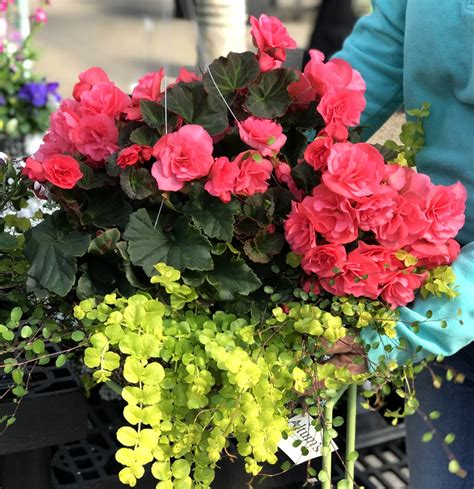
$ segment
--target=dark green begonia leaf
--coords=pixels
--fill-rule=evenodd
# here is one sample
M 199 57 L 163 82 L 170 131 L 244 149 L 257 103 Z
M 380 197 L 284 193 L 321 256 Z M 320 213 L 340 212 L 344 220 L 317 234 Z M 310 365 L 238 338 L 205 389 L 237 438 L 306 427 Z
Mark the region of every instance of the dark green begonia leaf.
M 190 225 L 188 218 L 179 216 L 171 230 L 164 232 L 158 222 L 155 228 L 148 212 L 144 209 L 140 209 L 131 215 L 129 223 L 124 234 L 124 239 L 128 241 L 128 252 L 132 263 L 137 266 L 141 266 L 148 275 L 152 275 L 154 265 L 161 262 L 182 271 L 186 269 L 203 271 L 212 269 L 213 265 L 211 254 L 211 244 L 198 229 Z

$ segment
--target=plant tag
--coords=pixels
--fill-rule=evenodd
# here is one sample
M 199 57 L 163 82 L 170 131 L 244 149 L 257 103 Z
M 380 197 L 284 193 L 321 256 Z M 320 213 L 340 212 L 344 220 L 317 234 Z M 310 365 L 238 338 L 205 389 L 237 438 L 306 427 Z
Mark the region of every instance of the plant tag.
M 317 432 L 312 424 L 313 418 L 308 413 L 295 416 L 289 419 L 289 423 L 294 429 L 287 439 L 282 439 L 277 446 L 297 465 L 322 456 L 322 432 Z M 337 450 L 337 445 L 331 440 L 331 451 Z M 305 456 L 301 450 L 304 446 L 308 452 Z M 296 447 L 292 445 L 297 441 L 301 443 Z

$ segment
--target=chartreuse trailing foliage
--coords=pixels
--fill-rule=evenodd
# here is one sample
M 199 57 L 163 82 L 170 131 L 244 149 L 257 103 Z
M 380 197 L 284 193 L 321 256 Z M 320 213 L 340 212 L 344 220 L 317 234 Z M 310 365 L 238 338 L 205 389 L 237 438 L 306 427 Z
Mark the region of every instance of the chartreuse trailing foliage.
M 325 397 L 336 395 L 334 389 L 349 381 L 363 381 L 368 375 L 353 375 L 345 368 L 338 369 L 328 365 L 317 365 L 328 341 L 334 342 L 348 334 L 345 312 L 354 317 L 353 323 L 364 321 L 362 313 L 357 320 L 353 311 L 358 308 L 347 302 L 337 303 L 335 314 L 311 304 L 292 303 L 286 314 L 281 307 L 275 307 L 264 324 L 257 324 L 246 318 L 208 309 L 200 305 L 195 289 L 182 283 L 179 271 L 160 262 L 151 281 L 158 285 L 157 299 L 149 294 L 137 294 L 126 299 L 113 294 L 107 295 L 101 303 L 89 298 L 75 307 L 75 315 L 85 326 L 91 344 L 85 351 L 85 364 L 93 370 L 93 377 L 98 382 L 116 381 L 123 385 L 122 396 L 126 403 L 123 415 L 129 424 L 119 429 L 117 436 L 123 447 L 117 453 L 116 458 L 124 467 L 120 473 L 121 481 L 133 487 L 144 474 L 145 466 L 151 463 L 152 473 L 158 481 L 157 489 L 209 488 L 214 476 L 214 470 L 231 438 L 236 440 L 239 454 L 244 457 L 247 472 L 257 475 L 263 462 L 276 463 L 277 443 L 289 432 L 288 419 L 299 397 L 312 389 L 316 371 L 319 379 L 326 380 Z M 373 313 L 366 313 L 366 324 L 373 320 Z

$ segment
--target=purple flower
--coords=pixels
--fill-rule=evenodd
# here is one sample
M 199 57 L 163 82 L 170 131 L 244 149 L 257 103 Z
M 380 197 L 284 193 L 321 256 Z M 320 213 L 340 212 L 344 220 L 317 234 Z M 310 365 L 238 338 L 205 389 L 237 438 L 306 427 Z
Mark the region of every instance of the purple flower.
M 6 105 L 6 101 L 5 97 L 1 94 L 0 95 L 0 106 L 2 106 Z
M 61 98 L 57 91 L 59 84 L 57 83 L 35 82 L 28 82 L 22 87 L 18 93 L 19 98 L 31 104 L 35 107 L 40 108 L 45 107 L 52 96 L 57 101 L 61 100 Z

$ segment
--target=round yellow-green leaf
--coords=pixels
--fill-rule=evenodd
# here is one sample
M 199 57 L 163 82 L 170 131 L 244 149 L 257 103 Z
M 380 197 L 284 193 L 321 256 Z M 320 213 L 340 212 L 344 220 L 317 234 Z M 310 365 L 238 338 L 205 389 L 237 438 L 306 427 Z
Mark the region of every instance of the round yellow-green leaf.
M 189 475 L 191 468 L 191 467 L 188 461 L 183 459 L 178 459 L 172 464 L 171 468 L 173 476 L 177 479 L 184 479 Z
M 120 443 L 125 446 L 132 447 L 136 445 L 139 435 L 136 430 L 129 426 L 125 426 L 120 428 L 117 432 L 117 438 Z

